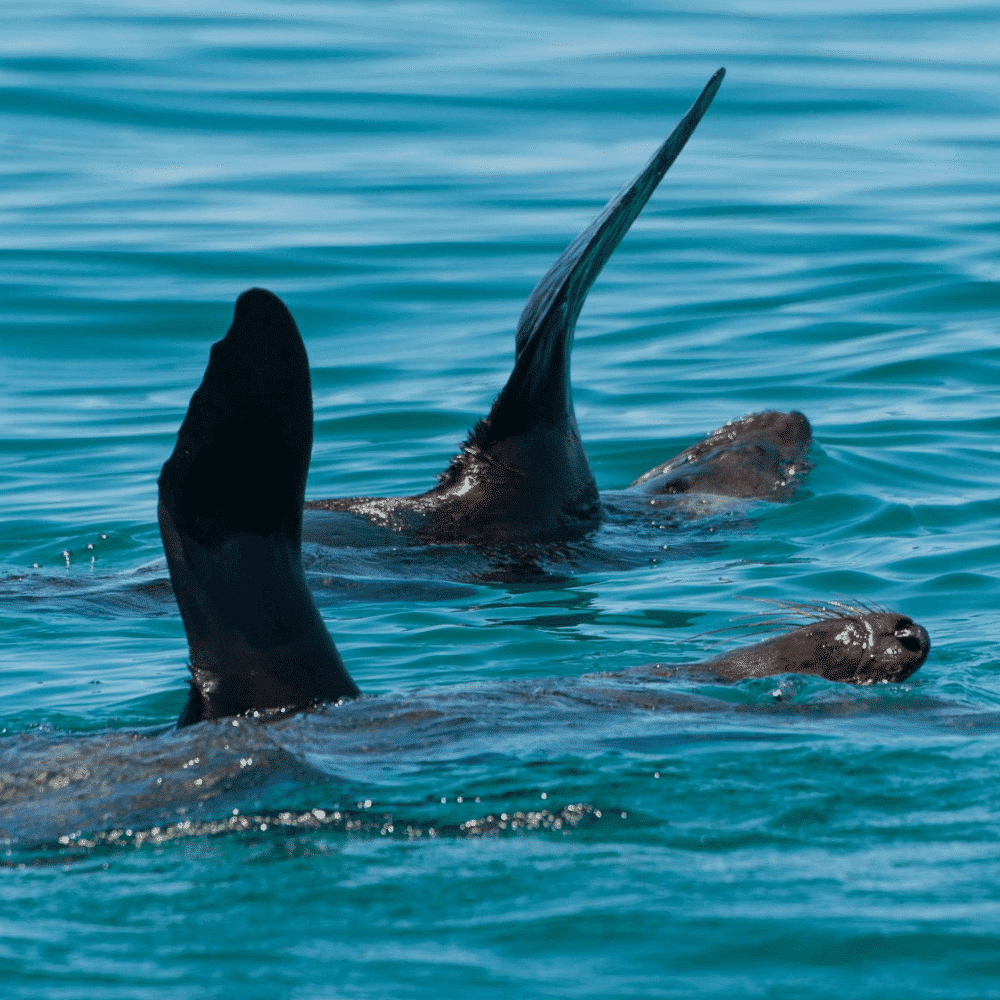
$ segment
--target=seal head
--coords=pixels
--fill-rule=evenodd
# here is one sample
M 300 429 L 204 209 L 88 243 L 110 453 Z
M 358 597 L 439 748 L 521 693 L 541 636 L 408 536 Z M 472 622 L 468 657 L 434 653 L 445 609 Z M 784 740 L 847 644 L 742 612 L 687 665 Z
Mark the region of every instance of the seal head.
M 814 466 L 805 459 L 811 440 L 811 427 L 806 417 L 798 411 L 784 412 L 764 411 L 730 422 L 673 458 L 646 473 L 630 485 L 629 492 L 652 496 L 693 492 L 740 498 L 755 498 L 776 501 L 790 500 L 801 478 Z
M 926 630 L 908 617 L 894 612 L 836 607 L 829 609 L 815 609 L 818 620 L 780 635 L 695 665 L 696 669 L 729 680 L 792 673 L 818 675 L 832 681 L 860 684 L 904 681 L 924 663 L 930 651 L 930 641 Z

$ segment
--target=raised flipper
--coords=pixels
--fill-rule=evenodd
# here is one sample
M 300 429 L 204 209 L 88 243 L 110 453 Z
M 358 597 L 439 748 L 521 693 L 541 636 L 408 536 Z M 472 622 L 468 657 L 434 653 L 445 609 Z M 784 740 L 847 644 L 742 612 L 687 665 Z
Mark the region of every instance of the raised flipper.
M 790 499 L 800 478 L 813 467 L 805 458 L 811 442 L 811 429 L 808 419 L 798 411 L 787 412 L 766 411 L 732 421 L 670 460 L 647 472 L 628 487 L 629 491 L 651 496 L 693 492 L 732 497 L 750 497 L 777 501 Z
M 308 359 L 296 325 L 282 302 L 270 292 L 254 288 L 239 296 L 229 333 L 213 346 L 204 379 L 192 398 L 173 453 L 163 467 L 159 481 L 159 523 L 171 578 L 190 647 L 191 690 L 178 725 L 265 709 L 302 708 L 318 702 L 359 695 L 307 590 L 301 563 L 302 503 L 312 444 L 312 403 Z
M 520 316 L 515 339 L 515 366 L 510 378 L 477 431 L 477 444 L 483 447 L 512 436 L 527 433 L 542 421 L 560 426 L 570 423 L 577 437 L 570 382 L 570 360 L 575 324 L 590 288 L 703 117 L 721 84 L 726 70 L 718 69 L 692 107 L 640 173 L 606 206 L 596 220 L 572 242 L 535 287 Z
M 589 289 L 709 107 L 725 75 L 722 69 L 715 73 L 691 109 L 637 177 L 606 206 L 595 222 L 576 238 L 537 285 L 522 312 L 516 332 L 515 368 L 487 416 L 478 423 L 434 489 L 417 497 L 312 501 L 309 508 L 351 512 L 367 517 L 376 523 L 416 534 L 421 540 L 495 543 L 576 536 L 596 525 L 603 514 L 597 489 L 580 437 L 573 408 L 570 378 L 570 360 L 575 324 Z

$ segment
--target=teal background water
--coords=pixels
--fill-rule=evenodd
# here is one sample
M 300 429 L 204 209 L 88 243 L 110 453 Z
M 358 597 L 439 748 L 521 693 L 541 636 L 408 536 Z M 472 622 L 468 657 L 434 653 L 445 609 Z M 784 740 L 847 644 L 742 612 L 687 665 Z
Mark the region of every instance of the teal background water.
M 341 806 L 398 817 L 397 827 L 259 829 L 81 849 L 58 844 L 60 813 L 25 814 L 45 843 L 9 845 L 0 874 L 0 977 L 5 997 L 751 996 L 755 997 L 1000 997 L 1000 844 L 997 526 L 1000 514 L 997 312 L 1000 138 L 995 6 L 985 3 L 739 4 L 503 4 L 40 4 L 2 13 L 0 127 L 4 149 L 0 363 L 0 692 L 3 766 L 52 781 L 46 757 L 99 766 L 125 744 L 110 826 L 129 821 L 128 740 L 183 759 L 199 737 L 166 731 L 185 698 L 187 646 L 168 588 L 155 520 L 156 475 L 238 292 L 257 283 L 283 296 L 299 323 L 312 360 L 317 427 L 308 497 L 419 492 L 431 483 L 510 371 L 514 322 L 537 277 L 654 150 L 720 64 L 729 72 L 714 106 L 594 288 L 579 322 L 573 366 L 577 417 L 600 487 L 614 490 L 733 416 L 767 407 L 803 409 L 814 425 L 813 472 L 793 503 L 710 519 L 675 549 L 620 571 L 576 569 L 529 585 L 459 581 L 428 554 L 339 553 L 334 571 L 311 575 L 322 611 L 373 715 L 399 714 L 391 740 L 329 745 L 304 720 L 252 736 L 272 751 L 273 780 L 232 787 L 224 803 L 191 801 L 196 818 Z M 897 690 L 847 689 L 810 679 L 725 686 L 667 681 L 642 704 L 558 707 L 583 673 L 703 656 L 709 632 L 754 609 L 742 597 L 820 600 L 843 595 L 903 610 L 929 629 L 934 649 L 921 671 Z M 585 808 L 585 821 L 503 831 L 486 816 Z

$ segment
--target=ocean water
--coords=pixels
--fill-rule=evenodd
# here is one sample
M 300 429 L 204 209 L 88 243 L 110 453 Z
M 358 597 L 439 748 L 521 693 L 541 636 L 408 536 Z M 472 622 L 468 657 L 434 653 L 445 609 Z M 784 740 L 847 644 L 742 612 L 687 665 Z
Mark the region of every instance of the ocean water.
M 0 134 L 4 143 L 0 363 L 0 828 L 0 981 L 6 998 L 338 997 L 1000 997 L 1000 717 L 998 292 L 1000 114 L 994 4 L 836 1 L 817 13 L 792 3 L 517 3 L 181 3 L 35 4 L 0 13 Z M 186 695 L 186 645 L 156 530 L 156 475 L 240 291 L 259 284 L 281 295 L 297 319 L 311 357 L 317 428 L 307 497 L 416 493 L 430 486 L 510 372 L 515 321 L 537 278 L 663 140 L 719 65 L 729 71 L 714 105 L 593 289 L 578 324 L 573 369 L 577 418 L 600 488 L 614 491 L 732 417 L 764 408 L 802 409 L 814 424 L 813 470 L 790 504 L 723 504 L 630 550 L 628 537 L 602 539 L 629 556 L 600 566 L 573 557 L 528 581 L 467 572 L 477 554 L 439 549 L 305 551 L 318 605 L 365 700 L 292 720 L 171 728 Z M 748 638 L 726 627 L 761 606 L 750 599 L 865 601 L 908 613 L 931 633 L 931 657 L 907 684 L 858 689 L 792 676 L 726 685 L 679 679 L 641 687 L 586 676 L 656 661 L 680 664 Z

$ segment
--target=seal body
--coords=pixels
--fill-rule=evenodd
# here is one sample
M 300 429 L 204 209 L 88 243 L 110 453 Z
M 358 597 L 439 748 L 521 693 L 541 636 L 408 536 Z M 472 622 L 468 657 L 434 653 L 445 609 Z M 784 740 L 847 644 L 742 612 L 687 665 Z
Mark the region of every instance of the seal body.
M 345 544 L 353 534 L 342 517 L 324 518 L 322 512 L 354 515 L 415 543 L 471 543 L 491 546 L 576 539 L 598 526 L 605 512 L 579 433 L 572 403 L 570 362 L 575 325 L 589 289 L 706 112 L 725 74 L 720 68 L 670 136 L 638 175 L 609 203 L 594 222 L 575 239 L 537 284 L 521 315 L 516 331 L 514 369 L 487 416 L 477 424 L 434 488 L 420 495 L 406 497 L 325 499 L 307 502 L 309 541 Z M 700 491 L 722 496 L 784 500 L 790 498 L 798 477 L 811 468 L 805 460 L 812 434 L 803 414 L 765 412 L 733 422 L 637 480 L 628 490 L 641 496 Z
M 497 545 L 577 538 L 599 525 L 605 511 L 579 433 L 572 400 L 570 362 L 575 324 L 592 285 L 706 112 L 725 73 L 719 69 L 681 122 L 639 174 L 607 205 L 595 221 L 576 238 L 541 279 L 524 306 L 516 331 L 514 369 L 487 416 L 476 425 L 433 489 L 410 497 L 324 499 L 307 502 L 310 541 L 345 540 L 342 519 L 326 526 L 319 512 L 349 513 L 420 543 L 437 542 Z M 637 493 L 704 491 L 726 496 L 788 499 L 796 474 L 809 468 L 804 459 L 810 440 L 809 422 L 800 414 L 764 413 L 732 424 L 633 483 Z M 792 424 L 796 443 L 783 440 Z

